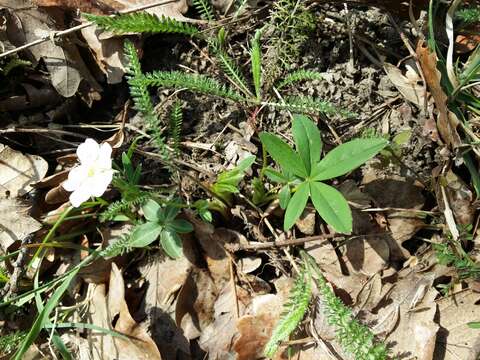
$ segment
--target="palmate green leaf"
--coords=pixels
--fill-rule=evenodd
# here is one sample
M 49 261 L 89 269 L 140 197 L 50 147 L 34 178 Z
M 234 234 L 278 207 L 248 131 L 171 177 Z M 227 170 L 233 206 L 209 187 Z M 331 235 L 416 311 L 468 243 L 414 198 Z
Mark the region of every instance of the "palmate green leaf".
M 297 151 L 301 157 L 308 173 L 310 173 L 311 169 L 320 159 L 322 145 L 320 133 L 316 124 L 313 123 L 307 115 L 294 115 L 292 126 L 292 131 L 296 146 Z
M 350 208 L 344 196 L 336 189 L 330 186 L 320 182 L 310 182 L 310 194 L 314 206 L 316 210 L 323 219 L 338 232 L 343 233 L 350 233 L 352 230 L 352 216 Z
M 183 255 L 182 248 L 182 243 L 180 238 L 176 232 L 169 230 L 163 230 L 160 235 L 160 242 L 165 253 L 169 256 L 173 258 L 178 258 Z
M 310 188 L 308 182 L 303 182 L 298 186 L 297 190 L 290 200 L 287 207 L 284 219 L 284 231 L 289 230 L 295 223 L 302 213 L 307 203 L 309 196 L 310 192 Z
M 131 235 L 130 246 L 140 248 L 145 247 L 149 245 L 156 240 L 162 231 L 163 230 L 163 226 L 155 222 L 148 222 L 143 224 L 142 224 L 135 227 Z
M 368 139 L 356 139 L 340 145 L 328 153 L 312 170 L 311 176 L 313 181 L 320 181 L 337 177 L 345 174 L 353 170 L 361 165 L 381 151 L 388 143 L 387 139 L 379 138 L 372 138 Z
M 300 155 L 293 151 L 291 147 L 275 135 L 266 132 L 262 132 L 259 136 L 263 145 L 271 156 L 282 168 L 284 172 L 289 172 L 300 177 L 304 178 L 308 175 L 304 164 Z

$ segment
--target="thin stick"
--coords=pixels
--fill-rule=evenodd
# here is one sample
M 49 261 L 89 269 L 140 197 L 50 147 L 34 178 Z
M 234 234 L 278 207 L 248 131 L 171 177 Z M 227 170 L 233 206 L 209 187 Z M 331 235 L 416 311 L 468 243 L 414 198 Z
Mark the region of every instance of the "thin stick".
M 51 33 L 31 42 L 7 51 L 0 54 L 0 58 L 8 56 L 36 45 L 38 45 L 44 42 L 58 38 L 68 34 L 89 27 L 95 24 L 92 22 L 87 22 L 68 29 L 60 31 L 52 31 Z M 125 10 L 118 11 L 121 14 L 126 14 L 141 11 L 158 6 L 164 5 L 178 1 L 176 0 L 164 0 L 154 3 L 140 6 Z
M 339 236 L 335 234 L 325 234 L 321 235 L 285 240 L 281 241 L 281 240 L 269 242 L 256 243 L 252 243 L 244 245 L 238 244 L 225 244 L 225 247 L 230 251 L 250 250 L 251 251 L 263 250 L 273 248 L 285 246 L 289 246 L 300 245 L 309 242 L 315 241 L 332 239 L 337 240 L 346 238 L 343 236 Z

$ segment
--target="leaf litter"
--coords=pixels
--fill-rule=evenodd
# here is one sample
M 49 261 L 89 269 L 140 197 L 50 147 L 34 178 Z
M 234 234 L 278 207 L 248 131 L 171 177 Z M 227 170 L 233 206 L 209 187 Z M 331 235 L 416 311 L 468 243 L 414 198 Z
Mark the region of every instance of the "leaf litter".
M 297 249 L 304 249 L 315 261 L 333 293 L 384 344 L 392 357 L 411 359 L 476 359 L 480 352 L 476 323 L 479 268 L 477 262 L 478 184 L 477 125 L 469 112 L 479 104 L 465 88 L 458 98 L 444 83 L 456 75 L 450 57 L 474 52 L 476 35 L 449 33 L 450 49 L 447 63 L 420 38 L 416 24 L 402 23 L 416 49 L 396 49 L 390 44 L 403 41 L 384 11 L 406 16 L 405 9 L 388 2 L 362 1 L 343 6 L 336 1 L 310 6 L 317 19 L 293 65 L 281 71 L 314 70 L 323 75 L 291 87 L 292 95 L 304 90 L 360 114 L 343 120 L 336 114 L 312 115 L 315 131 L 304 130 L 289 112 L 264 103 L 252 108 L 183 91 L 173 92 L 163 88 L 151 93 L 163 127 L 174 100 L 182 104 L 183 124 L 176 128 L 185 139 L 168 169 L 175 180 L 170 184 L 155 159 L 155 136 L 126 101 L 125 72 L 129 71 L 124 50 L 125 37 L 135 39 L 145 70 L 180 70 L 220 77 L 215 58 L 223 50 L 244 65 L 257 60 L 247 51 L 251 30 L 268 22 L 257 2 L 227 2 L 177 1 L 146 9 L 147 13 L 196 24 L 212 39 L 184 39 L 166 34 L 139 37 L 132 33 L 120 36 L 91 26 L 57 39 L 54 32 L 85 22 L 78 13 L 112 14 L 156 2 L 127 0 L 77 1 L 42 0 L 14 2 L 0 1 L 4 23 L 1 46 L 8 50 L 45 36 L 53 37 L 18 54 L 31 64 L 18 64 L 20 79 L 1 72 L 7 85 L 0 98 L 10 132 L 0 132 L 0 225 L 2 305 L 0 309 L 1 336 L 6 337 L 18 330 L 28 332 L 38 312 L 57 294 L 52 280 L 79 271 L 65 291 L 35 342 L 23 343 L 27 356 L 71 356 L 83 359 L 260 359 L 288 303 L 289 295 L 301 264 Z M 77 160 L 72 154 L 79 143 L 77 134 L 113 144 L 116 171 L 133 183 L 135 171 L 127 166 L 142 164 L 138 193 L 129 193 L 128 184 L 115 182 L 99 201 L 72 212 L 62 185 Z M 274 359 L 354 359 L 342 346 L 336 325 L 329 322 L 327 304 L 316 287 L 307 314 L 279 345 Z M 181 204 L 174 227 L 189 222 L 194 231 L 179 233 L 175 251 L 163 252 L 164 243 L 154 240 L 146 249 L 129 248 L 83 263 L 99 252 L 122 246 L 143 217 L 141 197 L 147 190 L 168 201 L 158 214 L 160 220 L 182 198 L 187 206 Z M 329 167 L 318 172 L 328 178 L 329 188 L 351 207 L 351 225 L 316 215 L 320 202 L 315 185 L 304 188 L 299 181 L 307 178 L 322 153 Z M 267 153 L 285 170 L 294 169 L 295 177 L 288 179 L 288 190 L 314 200 L 282 227 L 283 219 L 290 216 L 276 195 L 280 187 L 265 181 Z M 353 138 L 383 141 L 378 155 L 356 170 L 346 164 L 357 159 L 331 155 Z M 216 46 L 208 16 L 216 16 L 227 24 L 227 35 L 219 33 Z M 293 138 L 297 149 L 287 157 L 275 155 L 274 136 L 290 147 Z M 71 98 L 75 111 L 52 117 L 60 101 Z M 122 212 L 101 221 L 104 209 L 119 198 Z M 224 183 L 211 174 L 234 169 L 244 160 L 252 164 L 240 172 L 224 173 Z M 274 43 L 276 30 L 258 35 L 266 49 Z M 40 100 L 40 82 L 59 97 Z M 298 143 L 303 131 L 314 153 L 304 153 Z M 255 95 L 267 92 L 267 79 L 260 90 L 254 73 Z M 227 61 L 226 77 L 236 77 L 235 68 Z M 468 44 L 453 55 L 453 45 Z M 278 91 L 268 101 L 284 100 Z M 471 103 L 465 108 L 458 105 L 469 96 Z M 312 137 L 321 130 L 321 143 Z M 281 0 L 280 7 L 296 1 Z M 14 133 L 24 126 L 32 131 Z M 346 170 L 336 175 L 335 165 Z M 270 57 L 260 67 L 270 67 Z M 26 98 L 31 103 L 18 106 Z

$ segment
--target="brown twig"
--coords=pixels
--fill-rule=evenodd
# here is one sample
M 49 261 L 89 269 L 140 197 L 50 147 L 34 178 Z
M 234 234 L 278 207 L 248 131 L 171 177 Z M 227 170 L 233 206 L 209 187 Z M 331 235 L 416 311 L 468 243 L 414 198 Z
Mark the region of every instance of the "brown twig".
M 232 252 L 240 251 L 242 250 L 249 251 L 253 251 L 262 250 L 279 247 L 288 246 L 300 245 L 309 242 L 323 240 L 333 240 L 344 239 L 346 236 L 340 236 L 336 234 L 322 234 L 324 235 L 319 235 L 287 240 L 281 240 L 269 242 L 255 243 L 250 243 L 245 245 L 239 244 L 225 244 L 226 249 Z

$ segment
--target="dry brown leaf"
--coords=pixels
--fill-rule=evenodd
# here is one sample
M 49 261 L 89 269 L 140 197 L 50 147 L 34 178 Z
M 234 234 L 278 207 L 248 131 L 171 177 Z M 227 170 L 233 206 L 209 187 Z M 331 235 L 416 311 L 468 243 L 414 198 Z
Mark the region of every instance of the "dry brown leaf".
M 199 337 L 203 329 L 213 321 L 214 305 L 218 295 L 219 290 L 215 285 L 213 280 L 207 271 L 195 268 L 194 267 L 187 277 L 178 295 L 175 312 L 175 321 L 178 327 L 183 329 L 185 337 L 190 340 Z
M 364 191 L 370 195 L 377 206 L 384 208 L 391 208 L 420 209 L 423 207 L 425 200 L 422 194 L 422 188 L 416 184 L 399 177 L 374 180 L 365 185 Z M 401 261 L 410 256 L 410 254 L 406 249 L 402 247 L 402 243 L 408 240 L 425 225 L 425 221 L 417 212 L 411 211 L 391 211 L 382 213 L 387 215 L 388 227 L 391 236 L 386 237 L 390 247 L 391 261 Z M 402 193 L 402 197 L 397 195 Z
M 440 329 L 438 333 L 434 359 L 453 360 L 477 360 L 480 354 L 480 350 L 478 343 L 480 336 L 478 329 L 472 329 L 468 327 L 467 323 L 479 320 L 480 304 L 479 306 L 480 295 L 469 290 L 466 290 L 459 293 L 441 299 L 437 302 L 438 306 L 439 320 Z
M 21 240 L 26 236 L 38 230 L 42 227 L 41 223 L 37 221 L 28 215 L 28 207 L 25 206 L 16 199 L 11 198 L 7 199 L 0 198 L 0 246 L 4 252 L 16 241 Z
M 441 85 L 441 74 L 437 67 L 438 58 L 435 52 L 431 53 L 428 48 L 423 42 L 419 42 L 417 49 L 417 55 L 423 71 L 425 79 L 434 99 L 436 107 L 439 113 L 437 119 L 437 128 L 442 139 L 450 148 L 454 149 L 461 145 L 461 140 L 456 129 L 459 122 L 455 115 L 447 108 L 447 96 L 444 92 Z
M 127 63 L 123 51 L 123 39 L 117 37 L 113 34 L 102 30 L 95 26 L 92 26 L 81 30 L 82 35 L 90 48 L 100 68 L 104 73 L 109 84 L 121 83 Z M 150 8 L 145 11 L 160 17 L 164 16 L 176 19 L 182 21 L 188 21 L 191 20 L 182 15 L 188 10 L 188 5 L 186 0 L 178 0 L 167 4 Z M 158 0 L 97 0 L 97 3 L 106 5 L 116 11 L 131 9 L 144 5 L 152 4 Z
M 304 210 L 295 224 L 299 231 L 305 235 L 313 235 L 315 232 L 315 227 L 316 213 L 315 209 L 313 209 L 308 207 L 304 209 Z
M 347 243 L 347 247 L 346 256 L 355 271 L 369 275 L 373 275 L 378 272 L 387 268 L 389 263 L 390 253 L 390 248 L 385 238 L 380 236 L 376 237 L 367 236 L 353 239 Z
M 31 184 L 40 181 L 45 175 L 48 169 L 48 163 L 41 157 L 34 155 L 25 155 L 18 151 L 12 149 L 6 145 L 0 144 L 0 186 L 1 190 L 0 197 L 15 197 L 23 195 L 27 193 L 32 189 Z
M 125 293 L 124 282 L 120 271 L 117 266 L 113 262 L 108 291 L 106 285 L 89 285 L 93 290 L 87 316 L 89 317 L 88 322 L 106 329 L 111 329 L 129 336 L 129 338 L 117 337 L 108 334 L 90 333 L 90 338 L 91 350 L 93 359 L 104 360 L 130 360 L 134 359 L 145 360 L 162 360 L 156 345 L 143 328 L 135 322 L 129 312 L 127 304 L 125 300 Z
M 354 271 L 348 259 L 341 264 L 336 252 L 330 242 L 326 241 L 317 241 L 305 244 L 305 249 L 316 261 L 327 280 L 334 285 L 336 294 L 340 296 L 345 303 L 351 304 L 368 280 L 368 276 Z M 342 265 L 345 271 L 342 271 Z
M 175 305 L 174 301 L 175 295 L 184 283 L 191 265 L 184 257 L 177 259 L 163 258 L 158 256 L 153 259 L 145 259 L 139 266 L 139 270 L 147 284 L 147 288 L 143 301 L 145 314 L 147 314 L 147 321 L 151 330 L 152 336 L 159 348 L 163 360 L 173 360 L 190 358 L 190 346 L 189 342 L 185 337 L 181 329 L 177 327 L 174 321 L 175 317 Z
M 214 306 L 214 321 L 203 330 L 199 339 L 199 345 L 204 351 L 208 352 L 210 359 L 225 359 L 234 357 L 234 352 L 232 347 L 234 338 L 237 334 L 237 324 L 236 303 L 238 303 L 239 316 L 243 316 L 247 307 L 251 301 L 249 293 L 240 287 L 236 287 L 236 294 L 230 284 L 226 284 L 219 295 Z
M 473 223 L 476 209 L 473 205 L 474 198 L 472 192 L 466 183 L 454 173 L 450 169 L 444 176 L 445 184 L 445 190 L 448 197 L 449 205 L 453 212 L 457 224 L 466 225 Z M 441 185 L 437 183 L 436 189 L 439 206 L 443 212 L 445 207 L 439 187 Z
M 363 313 L 365 320 L 376 334 L 386 336 L 385 342 L 389 348 L 391 356 L 407 359 L 434 360 L 433 354 L 438 327 L 434 320 L 437 308 L 434 300 L 438 294 L 432 286 L 435 277 L 434 273 L 416 273 L 411 269 L 406 268 L 399 273 L 399 279 L 385 298 L 377 307 L 375 314 L 366 309 Z
M 288 299 L 288 293 L 292 285 L 292 279 L 280 278 L 275 283 L 277 294 L 260 295 L 252 299 L 251 309 L 249 309 L 248 314 L 238 319 L 237 324 L 239 335 L 233 345 L 234 350 L 237 354 L 236 360 L 253 360 L 263 357 L 263 348 L 268 341 L 275 326 L 282 312 L 284 302 Z M 275 359 L 281 358 L 282 351 L 278 351 Z
M 407 76 L 403 75 L 401 70 L 395 66 L 388 63 L 384 63 L 384 68 L 390 81 L 394 84 L 398 91 L 409 101 L 420 107 L 424 106 L 425 97 L 426 93 L 425 88 L 422 84 L 418 84 L 421 80 L 420 76 L 412 69 L 412 70 L 407 71 Z
M 32 0 L 37 6 L 48 7 L 58 7 L 70 9 L 77 9 L 81 11 L 81 12 L 97 14 L 104 14 L 113 10 L 120 5 L 114 0 L 104 0 L 100 1 L 96 0 L 92 1 L 93 0 Z
M 37 63 L 42 57 L 50 74 L 52 86 L 56 89 L 59 94 L 65 97 L 73 96 L 76 92 L 82 78 L 81 74 L 77 67 L 77 64 L 80 58 L 73 57 L 69 52 L 60 46 L 56 45 L 53 41 L 48 41 L 29 48 L 28 50 L 32 58 Z M 9 40 L 15 45 L 19 46 L 50 34 L 54 30 L 53 21 L 47 14 L 38 9 L 33 8 L 29 9 L 31 2 L 24 0 L 14 0 L 12 4 L 10 0 L 2 0 L 1 5 L 10 5 L 10 8 L 21 8 L 25 10 L 10 13 L 10 17 L 17 17 L 23 28 L 16 30 L 16 33 L 24 32 L 25 41 L 20 42 L 17 34 Z

